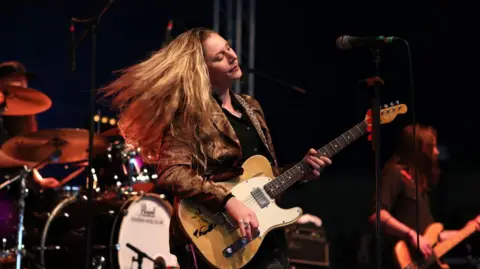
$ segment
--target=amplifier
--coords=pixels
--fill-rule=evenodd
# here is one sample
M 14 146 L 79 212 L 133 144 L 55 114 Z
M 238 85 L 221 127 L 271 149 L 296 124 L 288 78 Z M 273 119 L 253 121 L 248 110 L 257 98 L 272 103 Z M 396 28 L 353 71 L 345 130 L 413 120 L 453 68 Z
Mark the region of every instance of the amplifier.
M 291 269 L 314 268 L 325 268 L 330 265 L 329 252 L 329 247 L 323 227 L 318 227 L 309 223 L 305 224 L 299 224 L 298 223 L 286 227 L 287 238 L 288 242 L 288 255 L 291 265 Z

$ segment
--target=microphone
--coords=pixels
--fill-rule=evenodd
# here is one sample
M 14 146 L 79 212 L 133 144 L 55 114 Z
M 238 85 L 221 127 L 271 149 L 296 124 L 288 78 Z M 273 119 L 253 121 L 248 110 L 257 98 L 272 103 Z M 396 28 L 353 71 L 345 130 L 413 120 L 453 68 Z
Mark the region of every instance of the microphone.
M 336 40 L 336 45 L 338 49 L 343 50 L 347 50 L 351 49 L 355 47 L 374 46 L 378 46 L 386 44 L 390 44 L 397 40 L 400 40 L 400 38 L 392 36 L 392 37 L 381 36 L 369 37 L 360 37 L 344 35 L 339 37 Z
M 167 269 L 167 267 L 166 262 L 164 258 L 160 256 L 159 256 L 155 258 L 154 267 L 154 269 Z

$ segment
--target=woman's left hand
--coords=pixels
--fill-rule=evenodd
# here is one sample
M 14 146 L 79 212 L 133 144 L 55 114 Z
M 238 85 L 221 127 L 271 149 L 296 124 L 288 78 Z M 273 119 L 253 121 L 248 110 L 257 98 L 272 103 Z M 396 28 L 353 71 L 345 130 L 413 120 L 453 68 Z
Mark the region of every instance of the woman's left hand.
M 323 156 L 317 157 L 318 152 L 314 149 L 310 149 L 306 156 L 305 155 L 305 160 L 311 167 L 313 169 L 312 172 L 305 176 L 302 180 L 310 180 L 315 179 L 319 177 L 321 172 L 325 166 L 333 164 L 332 163 L 332 161 L 327 157 Z

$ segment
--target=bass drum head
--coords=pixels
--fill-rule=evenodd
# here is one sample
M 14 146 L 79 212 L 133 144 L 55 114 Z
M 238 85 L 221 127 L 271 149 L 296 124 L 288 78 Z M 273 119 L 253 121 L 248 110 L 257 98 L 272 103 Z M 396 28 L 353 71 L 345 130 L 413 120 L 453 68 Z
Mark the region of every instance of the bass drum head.
M 145 194 L 145 195 L 134 197 L 129 205 L 123 209 L 123 214 L 119 215 L 121 218 L 118 233 L 112 233 L 112 237 L 118 234 L 116 248 L 118 253 L 113 253 L 114 258 L 118 260 L 118 269 L 138 269 L 138 263 L 132 260 L 137 258 L 137 253 L 127 247 L 127 243 L 138 249 L 154 259 L 158 259 L 160 257 L 164 260 L 167 267 L 178 267 L 177 258 L 170 253 L 169 240 L 169 228 L 172 211 L 170 203 L 161 196 L 156 194 Z M 154 269 L 154 263 L 144 257 L 142 265 L 142 269 Z
M 78 195 L 63 199 L 52 211 L 44 227 L 40 242 L 40 263 L 49 269 L 75 269 L 85 268 L 85 254 L 87 230 L 87 214 L 88 210 L 86 197 Z M 97 197 L 92 200 L 92 235 L 91 239 L 92 247 L 92 264 L 105 266 L 108 265 L 108 258 L 111 251 L 109 244 L 114 222 L 120 212 L 125 200 L 117 199 L 105 199 Z

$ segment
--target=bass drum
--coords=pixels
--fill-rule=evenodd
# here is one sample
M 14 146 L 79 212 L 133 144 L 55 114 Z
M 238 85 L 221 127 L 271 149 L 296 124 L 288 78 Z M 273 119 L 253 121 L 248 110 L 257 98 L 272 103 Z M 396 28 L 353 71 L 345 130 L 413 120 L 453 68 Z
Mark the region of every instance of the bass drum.
M 139 268 L 136 261 L 137 253 L 127 247 L 127 242 L 131 245 L 156 260 L 163 260 L 168 268 L 177 268 L 178 264 L 175 256 L 170 253 L 169 240 L 169 227 L 172 210 L 170 203 L 164 199 L 162 195 L 151 194 L 129 196 L 124 199 L 115 198 L 111 199 L 99 198 L 93 201 L 92 244 L 92 261 L 93 268 L 129 269 L 135 269 Z M 40 255 L 41 264 L 50 269 L 56 268 L 69 269 L 85 268 L 86 208 L 87 204 L 84 196 L 77 196 L 67 198 L 58 204 L 51 214 L 46 224 L 41 238 Z M 154 269 L 154 263 L 144 257 L 141 269 Z

